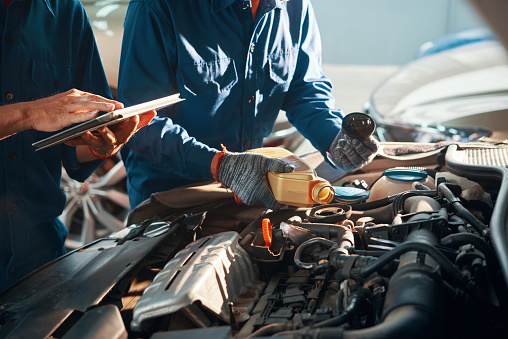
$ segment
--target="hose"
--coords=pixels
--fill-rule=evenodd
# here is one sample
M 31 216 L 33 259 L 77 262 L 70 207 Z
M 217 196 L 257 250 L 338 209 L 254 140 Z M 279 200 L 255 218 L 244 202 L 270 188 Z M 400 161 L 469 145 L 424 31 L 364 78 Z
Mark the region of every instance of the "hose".
M 437 191 L 435 190 L 429 190 L 431 191 L 423 190 L 409 190 L 411 191 L 406 191 L 399 194 L 398 194 L 394 200 L 392 207 L 393 215 L 397 215 L 399 212 L 404 210 L 404 203 L 407 198 L 417 196 L 422 196 L 433 197 L 437 196 Z
M 349 311 L 345 310 L 344 312 L 339 315 L 324 321 L 317 323 L 316 324 L 311 327 L 313 328 L 334 327 L 336 327 L 342 325 L 348 322 L 352 316 L 353 313 Z
M 383 255 L 389 251 L 389 249 L 383 250 L 360 250 L 350 249 L 349 252 L 349 254 L 355 254 L 361 256 L 366 256 L 379 257 Z
M 328 339 L 380 339 L 409 338 L 416 339 L 439 338 L 434 322 L 430 315 L 414 306 L 405 306 L 389 315 L 384 322 L 369 328 L 357 330 L 346 330 L 343 328 L 322 328 L 296 331 L 286 334 L 286 337 L 297 339 L 311 338 Z
M 484 239 L 474 234 L 468 233 L 458 233 L 449 235 L 441 239 L 441 245 L 447 247 L 458 249 L 461 245 L 472 244 L 480 251 L 485 255 L 489 268 L 495 270 L 499 267 L 499 263 L 494 251 L 493 250 Z
M 446 247 L 457 248 L 463 245 L 471 244 L 478 250 L 484 254 L 487 262 L 488 271 L 490 274 L 492 282 L 498 295 L 498 299 L 503 305 L 507 305 L 508 301 L 508 293 L 501 279 L 498 278 L 500 264 L 494 251 L 487 243 L 484 239 L 474 234 L 466 233 L 451 234 L 441 239 L 441 245 Z
M 460 203 L 460 201 L 448 187 L 445 182 L 438 185 L 438 190 L 449 203 L 452 208 L 457 214 L 463 218 L 480 234 L 488 240 L 490 240 L 490 231 L 488 227 L 479 220 Z
M 274 323 L 262 327 L 254 332 L 246 338 L 262 337 L 271 335 L 280 332 L 288 330 L 288 329 L 285 323 Z
M 330 339 L 378 339 L 409 338 L 416 339 L 439 338 L 441 335 L 441 329 L 439 325 L 439 318 L 434 309 L 430 308 L 426 309 L 422 308 L 417 305 L 402 305 L 393 310 L 385 316 L 384 320 L 379 324 L 368 328 L 356 330 L 347 330 L 342 327 L 330 327 L 305 329 L 283 333 L 287 337 L 297 339 L 311 338 Z M 433 307 L 440 307 L 438 305 Z
M 339 326 L 348 322 L 352 315 L 362 311 L 366 307 L 370 293 L 367 289 L 361 288 L 356 288 L 348 299 L 348 305 L 346 309 L 339 315 L 329 319 L 320 322 L 313 325 L 312 328 L 330 327 L 334 327 Z
M 466 287 L 469 281 L 467 277 L 443 254 L 433 246 L 425 243 L 411 241 L 403 243 L 381 256 L 364 267 L 351 269 L 351 278 L 356 279 L 364 279 L 368 277 L 401 256 L 404 253 L 411 251 L 421 252 L 430 255 L 438 263 L 442 271 L 446 273 L 453 281 L 461 286 Z M 330 258 L 331 265 L 339 269 L 342 267 L 337 267 L 338 260 L 340 256 L 336 256 L 333 260 Z
M 436 190 L 426 191 L 428 190 L 410 190 L 412 191 L 407 191 L 369 202 L 353 204 L 351 205 L 354 211 L 363 211 L 375 209 L 386 206 L 393 203 L 399 199 L 400 203 L 399 201 L 396 205 L 402 209 L 405 198 L 410 196 L 421 195 L 433 197 L 438 195 Z
M 385 206 L 391 204 L 397 195 L 393 195 L 384 198 L 368 202 L 362 203 L 353 204 L 351 205 L 354 211 L 362 211 L 374 209 Z
M 384 287 L 383 286 L 383 290 L 379 292 L 374 291 L 372 298 L 372 302 L 374 310 L 374 324 L 378 324 L 382 322 L 382 314 L 383 306 L 385 299 Z
M 335 299 L 335 306 L 336 314 L 340 314 L 343 313 L 343 308 L 344 294 L 344 290 L 342 289 L 336 294 Z
M 328 240 L 324 238 L 319 237 L 317 238 L 309 239 L 300 245 L 296 250 L 294 256 L 294 261 L 296 266 L 302 269 L 306 269 L 310 270 L 314 268 L 318 263 L 306 263 L 301 260 L 301 257 L 305 249 L 311 246 L 316 245 L 322 245 L 330 248 L 336 244 L 334 241 Z

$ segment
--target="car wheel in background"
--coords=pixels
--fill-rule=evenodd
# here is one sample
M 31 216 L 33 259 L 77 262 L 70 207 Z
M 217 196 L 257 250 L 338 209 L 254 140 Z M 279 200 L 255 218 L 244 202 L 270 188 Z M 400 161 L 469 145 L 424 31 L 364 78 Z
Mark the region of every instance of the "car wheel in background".
M 124 223 L 129 211 L 129 200 L 126 191 L 126 172 L 119 155 L 107 160 L 102 165 L 83 183 L 71 179 L 63 169 L 61 187 L 67 197 L 65 208 L 59 218 L 69 230 L 69 234 L 65 244 L 68 249 L 74 249 L 92 241 L 120 230 L 125 227 Z

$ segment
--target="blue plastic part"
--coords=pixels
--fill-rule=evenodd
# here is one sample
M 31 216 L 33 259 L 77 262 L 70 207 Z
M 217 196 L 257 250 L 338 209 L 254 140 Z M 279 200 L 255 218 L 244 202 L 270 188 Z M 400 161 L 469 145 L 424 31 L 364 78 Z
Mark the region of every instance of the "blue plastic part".
M 426 171 L 417 169 L 397 168 L 393 168 L 391 169 L 385 170 L 384 175 L 390 179 L 398 181 L 418 181 L 426 178 L 427 176 Z
M 351 204 L 364 202 L 370 197 L 370 192 L 366 190 L 358 188 L 352 187 L 332 186 L 335 192 L 335 196 L 334 201 L 340 203 Z

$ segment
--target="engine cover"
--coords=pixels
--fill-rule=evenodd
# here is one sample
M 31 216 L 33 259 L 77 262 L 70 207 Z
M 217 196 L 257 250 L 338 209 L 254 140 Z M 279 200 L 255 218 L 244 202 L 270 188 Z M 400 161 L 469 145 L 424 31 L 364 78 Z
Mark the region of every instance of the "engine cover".
M 145 291 L 134 309 L 131 327 L 135 330 L 140 330 L 142 321 L 181 311 L 199 326 L 208 326 L 205 313 L 199 311 L 201 307 L 228 322 L 230 321 L 230 311 L 228 303 L 233 302 L 235 320 L 242 321 L 249 319 L 249 312 L 257 300 L 265 284 L 259 281 L 254 271 L 251 260 L 245 251 L 238 243 L 239 235 L 235 232 L 226 232 L 202 238 L 190 244 L 176 255 L 164 268 Z M 198 300 L 201 306 L 197 306 Z

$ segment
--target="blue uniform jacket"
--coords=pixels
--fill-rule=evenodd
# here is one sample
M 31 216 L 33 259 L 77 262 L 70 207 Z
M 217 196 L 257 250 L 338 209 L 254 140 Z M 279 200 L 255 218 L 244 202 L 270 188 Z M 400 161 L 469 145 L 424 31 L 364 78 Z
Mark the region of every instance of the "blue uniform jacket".
M 75 88 L 110 97 L 110 92 L 100 60 L 89 21 L 79 0 L 15 0 L 6 8 L 0 5 L 0 27 L 2 39 L 0 44 L 1 104 L 5 105 L 17 102 L 37 99 Z M 75 148 L 63 145 L 55 146 L 36 152 L 32 143 L 50 135 L 49 133 L 27 130 L 0 141 L 1 164 L 0 169 L 0 290 L 4 288 L 38 267 L 64 253 L 64 241 L 68 230 L 56 218 L 61 214 L 66 198 L 60 187 L 62 162 L 69 176 L 80 181 L 86 179 L 101 162 L 97 161 L 80 166 L 76 161 Z
M 331 83 L 321 71 L 321 44 L 316 20 L 309 0 L 291 0 L 287 2 L 276 0 L 261 1 L 254 22 L 251 10 L 240 0 L 131 0 L 125 20 L 119 79 L 119 99 L 127 106 L 179 92 L 185 101 L 160 112 L 150 125 L 140 130 L 122 151 L 128 175 L 128 185 L 131 208 L 148 198 L 151 193 L 166 190 L 205 178 L 211 178 L 210 162 L 222 143 L 231 151 L 241 151 L 262 146 L 263 138 L 271 134 L 278 112 L 284 109 L 290 122 L 324 154 L 341 127 L 342 111 L 334 109 L 334 101 L 331 95 Z

